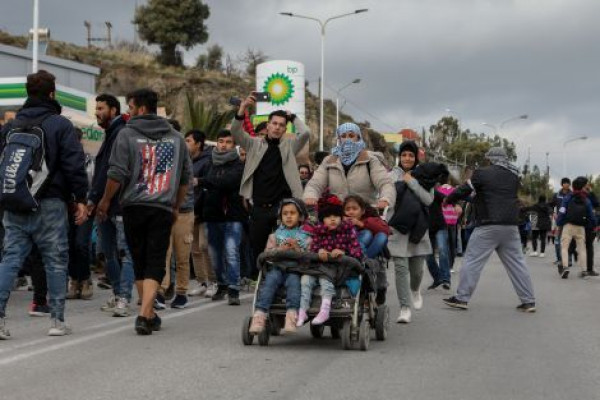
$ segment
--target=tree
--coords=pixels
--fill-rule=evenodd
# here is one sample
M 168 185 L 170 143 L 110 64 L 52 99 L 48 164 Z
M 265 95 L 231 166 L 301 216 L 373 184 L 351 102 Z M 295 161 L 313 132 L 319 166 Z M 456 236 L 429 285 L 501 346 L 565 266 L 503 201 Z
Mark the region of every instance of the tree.
M 248 76 L 253 77 L 256 73 L 256 69 L 259 64 L 263 63 L 268 60 L 268 56 L 264 54 L 261 50 L 256 50 L 248 48 L 246 52 L 240 57 L 240 61 L 246 66 L 245 71 Z
M 208 32 L 204 21 L 210 16 L 209 7 L 200 0 L 149 0 L 147 5 L 137 7 L 133 23 L 137 25 L 138 32 L 141 38 L 150 44 L 156 44 L 161 48 L 160 62 L 165 65 L 176 65 L 181 64 L 181 59 L 177 55 L 177 46 L 181 45 L 187 50 L 198 44 L 206 43 L 208 36 Z
M 223 71 L 223 48 L 217 44 L 214 44 L 207 49 L 206 65 L 206 69 L 216 71 Z

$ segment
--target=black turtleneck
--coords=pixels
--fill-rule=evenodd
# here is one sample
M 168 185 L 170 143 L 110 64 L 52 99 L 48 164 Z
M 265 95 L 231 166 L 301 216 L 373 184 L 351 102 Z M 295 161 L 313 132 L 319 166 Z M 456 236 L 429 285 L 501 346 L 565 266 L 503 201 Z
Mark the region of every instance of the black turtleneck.
M 283 163 L 280 150 L 279 149 L 280 139 L 272 139 L 267 137 L 268 148 L 262 159 L 256 169 L 253 176 L 253 201 L 255 206 L 276 205 L 284 198 L 291 197 L 291 191 L 284 175 L 283 168 Z

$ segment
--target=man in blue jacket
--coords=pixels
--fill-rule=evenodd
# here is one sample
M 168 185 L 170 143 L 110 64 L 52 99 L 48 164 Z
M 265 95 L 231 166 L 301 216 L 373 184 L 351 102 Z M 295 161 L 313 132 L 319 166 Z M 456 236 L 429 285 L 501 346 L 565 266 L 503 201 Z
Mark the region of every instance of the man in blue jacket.
M 70 333 L 70 329 L 65 323 L 64 315 L 68 262 L 68 231 L 67 202 L 76 201 L 75 222 L 80 226 L 87 218 L 86 200 L 88 189 L 88 180 L 85 168 L 85 155 L 72 124 L 69 120 L 61 116 L 61 106 L 55 99 L 56 92 L 55 77 L 46 71 L 41 70 L 28 76 L 26 86 L 28 98 L 16 117 L 16 121 L 42 120 L 41 127 L 44 131 L 45 158 L 49 173 L 49 184 L 39 196 L 39 205 L 34 211 L 21 213 L 5 211 L 4 216 L 5 237 L 3 258 L 0 264 L 0 339 L 9 339 L 10 335 L 5 323 L 5 312 L 13 282 L 26 257 L 30 252 L 33 244 L 36 244 L 42 255 L 47 276 L 51 322 L 49 336 L 63 336 Z M 14 122 L 6 125 L 1 134 L 0 150 L 4 150 L 6 134 L 12 129 Z

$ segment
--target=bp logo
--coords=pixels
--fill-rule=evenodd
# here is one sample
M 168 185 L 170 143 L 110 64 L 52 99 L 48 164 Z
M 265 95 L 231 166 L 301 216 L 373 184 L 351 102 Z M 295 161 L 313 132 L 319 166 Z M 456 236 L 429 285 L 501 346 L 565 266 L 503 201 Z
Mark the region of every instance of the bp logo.
M 294 86 L 291 79 L 287 75 L 280 73 L 275 73 L 267 78 L 263 87 L 263 90 L 269 92 L 271 95 L 271 103 L 274 105 L 282 105 L 286 103 L 290 100 L 294 93 Z

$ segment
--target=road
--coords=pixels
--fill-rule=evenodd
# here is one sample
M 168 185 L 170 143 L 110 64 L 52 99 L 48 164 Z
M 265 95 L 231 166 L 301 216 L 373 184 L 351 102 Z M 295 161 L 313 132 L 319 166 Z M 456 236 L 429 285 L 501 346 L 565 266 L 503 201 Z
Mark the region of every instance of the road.
M 467 312 L 446 308 L 440 301 L 448 292 L 438 290 L 424 293 L 425 308 L 413 315 L 413 323 L 406 325 L 391 324 L 387 342 L 372 341 L 369 352 L 340 350 L 339 341 L 328 338 L 312 339 L 307 327 L 294 337 L 272 337 L 269 347 L 243 346 L 240 337 L 241 321 L 250 312 L 251 296 L 244 294 L 241 308 L 196 298 L 188 309 L 162 311 L 164 330 L 147 337 L 136 336 L 133 329 L 133 317 L 122 319 L 109 317 L 98 310 L 108 292 L 97 290 L 92 301 L 71 300 L 67 304 L 67 319 L 74 329 L 73 335 L 61 338 L 45 337 L 49 322 L 46 318 L 30 318 L 26 313 L 31 292 L 14 292 L 8 308 L 12 341 L 0 341 L 0 392 L 2 400 L 25 399 L 220 399 L 442 399 L 446 400 L 571 399 L 599 399 L 600 355 L 598 304 L 600 282 L 599 278 L 560 280 L 550 258 L 528 258 L 536 290 L 538 310 L 537 314 L 525 314 L 514 311 L 519 302 L 498 259 L 494 257 L 485 269 L 478 289 Z M 388 297 L 394 321 L 398 310 L 395 290 L 392 286 Z

